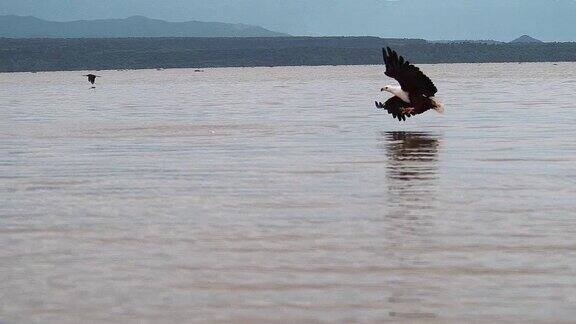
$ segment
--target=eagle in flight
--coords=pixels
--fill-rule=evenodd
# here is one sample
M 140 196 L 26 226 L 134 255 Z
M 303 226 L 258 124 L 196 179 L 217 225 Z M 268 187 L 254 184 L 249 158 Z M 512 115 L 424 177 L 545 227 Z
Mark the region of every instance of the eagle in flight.
M 386 109 L 388 113 L 400 121 L 404 121 L 409 117 L 421 114 L 431 109 L 433 109 L 440 113 L 444 113 L 444 106 L 438 99 L 434 97 L 438 90 L 432 81 L 417 67 L 411 64 L 393 50 L 388 47 L 387 49 L 382 48 L 386 70 L 386 75 L 397 80 L 400 86 L 387 85 L 380 91 L 386 91 L 395 95 L 384 103 L 376 101 L 376 107 L 380 109 Z

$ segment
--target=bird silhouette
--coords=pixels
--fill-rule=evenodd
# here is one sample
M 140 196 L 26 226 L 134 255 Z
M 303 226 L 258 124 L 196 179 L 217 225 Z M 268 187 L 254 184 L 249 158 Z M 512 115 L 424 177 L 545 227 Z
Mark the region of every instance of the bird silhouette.
M 88 74 L 83 76 L 88 77 L 88 81 L 92 84 L 94 85 L 97 77 L 101 77 L 93 74 Z

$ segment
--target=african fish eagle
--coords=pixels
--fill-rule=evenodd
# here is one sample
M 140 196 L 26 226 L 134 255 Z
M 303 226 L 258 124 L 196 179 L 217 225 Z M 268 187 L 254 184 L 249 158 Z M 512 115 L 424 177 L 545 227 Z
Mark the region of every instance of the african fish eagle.
M 380 91 L 386 91 L 395 95 L 384 103 L 376 101 L 376 108 L 385 109 L 395 118 L 401 121 L 405 121 L 407 117 L 421 114 L 431 109 L 433 109 L 440 113 L 444 113 L 444 106 L 438 99 L 434 97 L 438 90 L 432 81 L 417 67 L 411 64 L 407 61 L 395 51 L 388 47 L 382 49 L 386 68 L 385 75 L 398 81 L 400 86 L 387 85 Z

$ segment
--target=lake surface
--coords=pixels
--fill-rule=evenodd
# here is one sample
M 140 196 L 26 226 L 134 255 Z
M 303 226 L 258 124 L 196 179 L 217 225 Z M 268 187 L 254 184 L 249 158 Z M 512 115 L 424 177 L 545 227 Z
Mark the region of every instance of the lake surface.
M 433 111 L 401 123 L 374 107 L 374 99 L 387 99 L 378 90 L 389 82 L 380 66 L 208 69 L 201 74 L 188 70 L 101 71 L 94 91 L 80 72 L 0 74 L 0 323 L 21 323 L 343 322 L 574 322 L 576 310 L 576 63 L 423 65 L 422 69 L 435 80 L 447 110 L 444 116 Z

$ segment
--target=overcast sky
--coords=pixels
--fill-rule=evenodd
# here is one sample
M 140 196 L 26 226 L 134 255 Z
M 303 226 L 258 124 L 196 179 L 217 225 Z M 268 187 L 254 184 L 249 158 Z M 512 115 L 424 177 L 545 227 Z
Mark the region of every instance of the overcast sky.
M 194 20 L 232 22 L 259 25 L 269 29 L 294 35 L 368 35 L 372 36 L 422 38 L 435 40 L 446 39 L 492 39 L 509 41 L 525 33 L 547 41 L 576 41 L 576 0 L 570 0 L 0 0 L 0 14 L 32 15 L 41 18 L 61 21 L 81 19 L 110 18 L 123 18 L 134 15 L 140 15 L 172 21 Z

